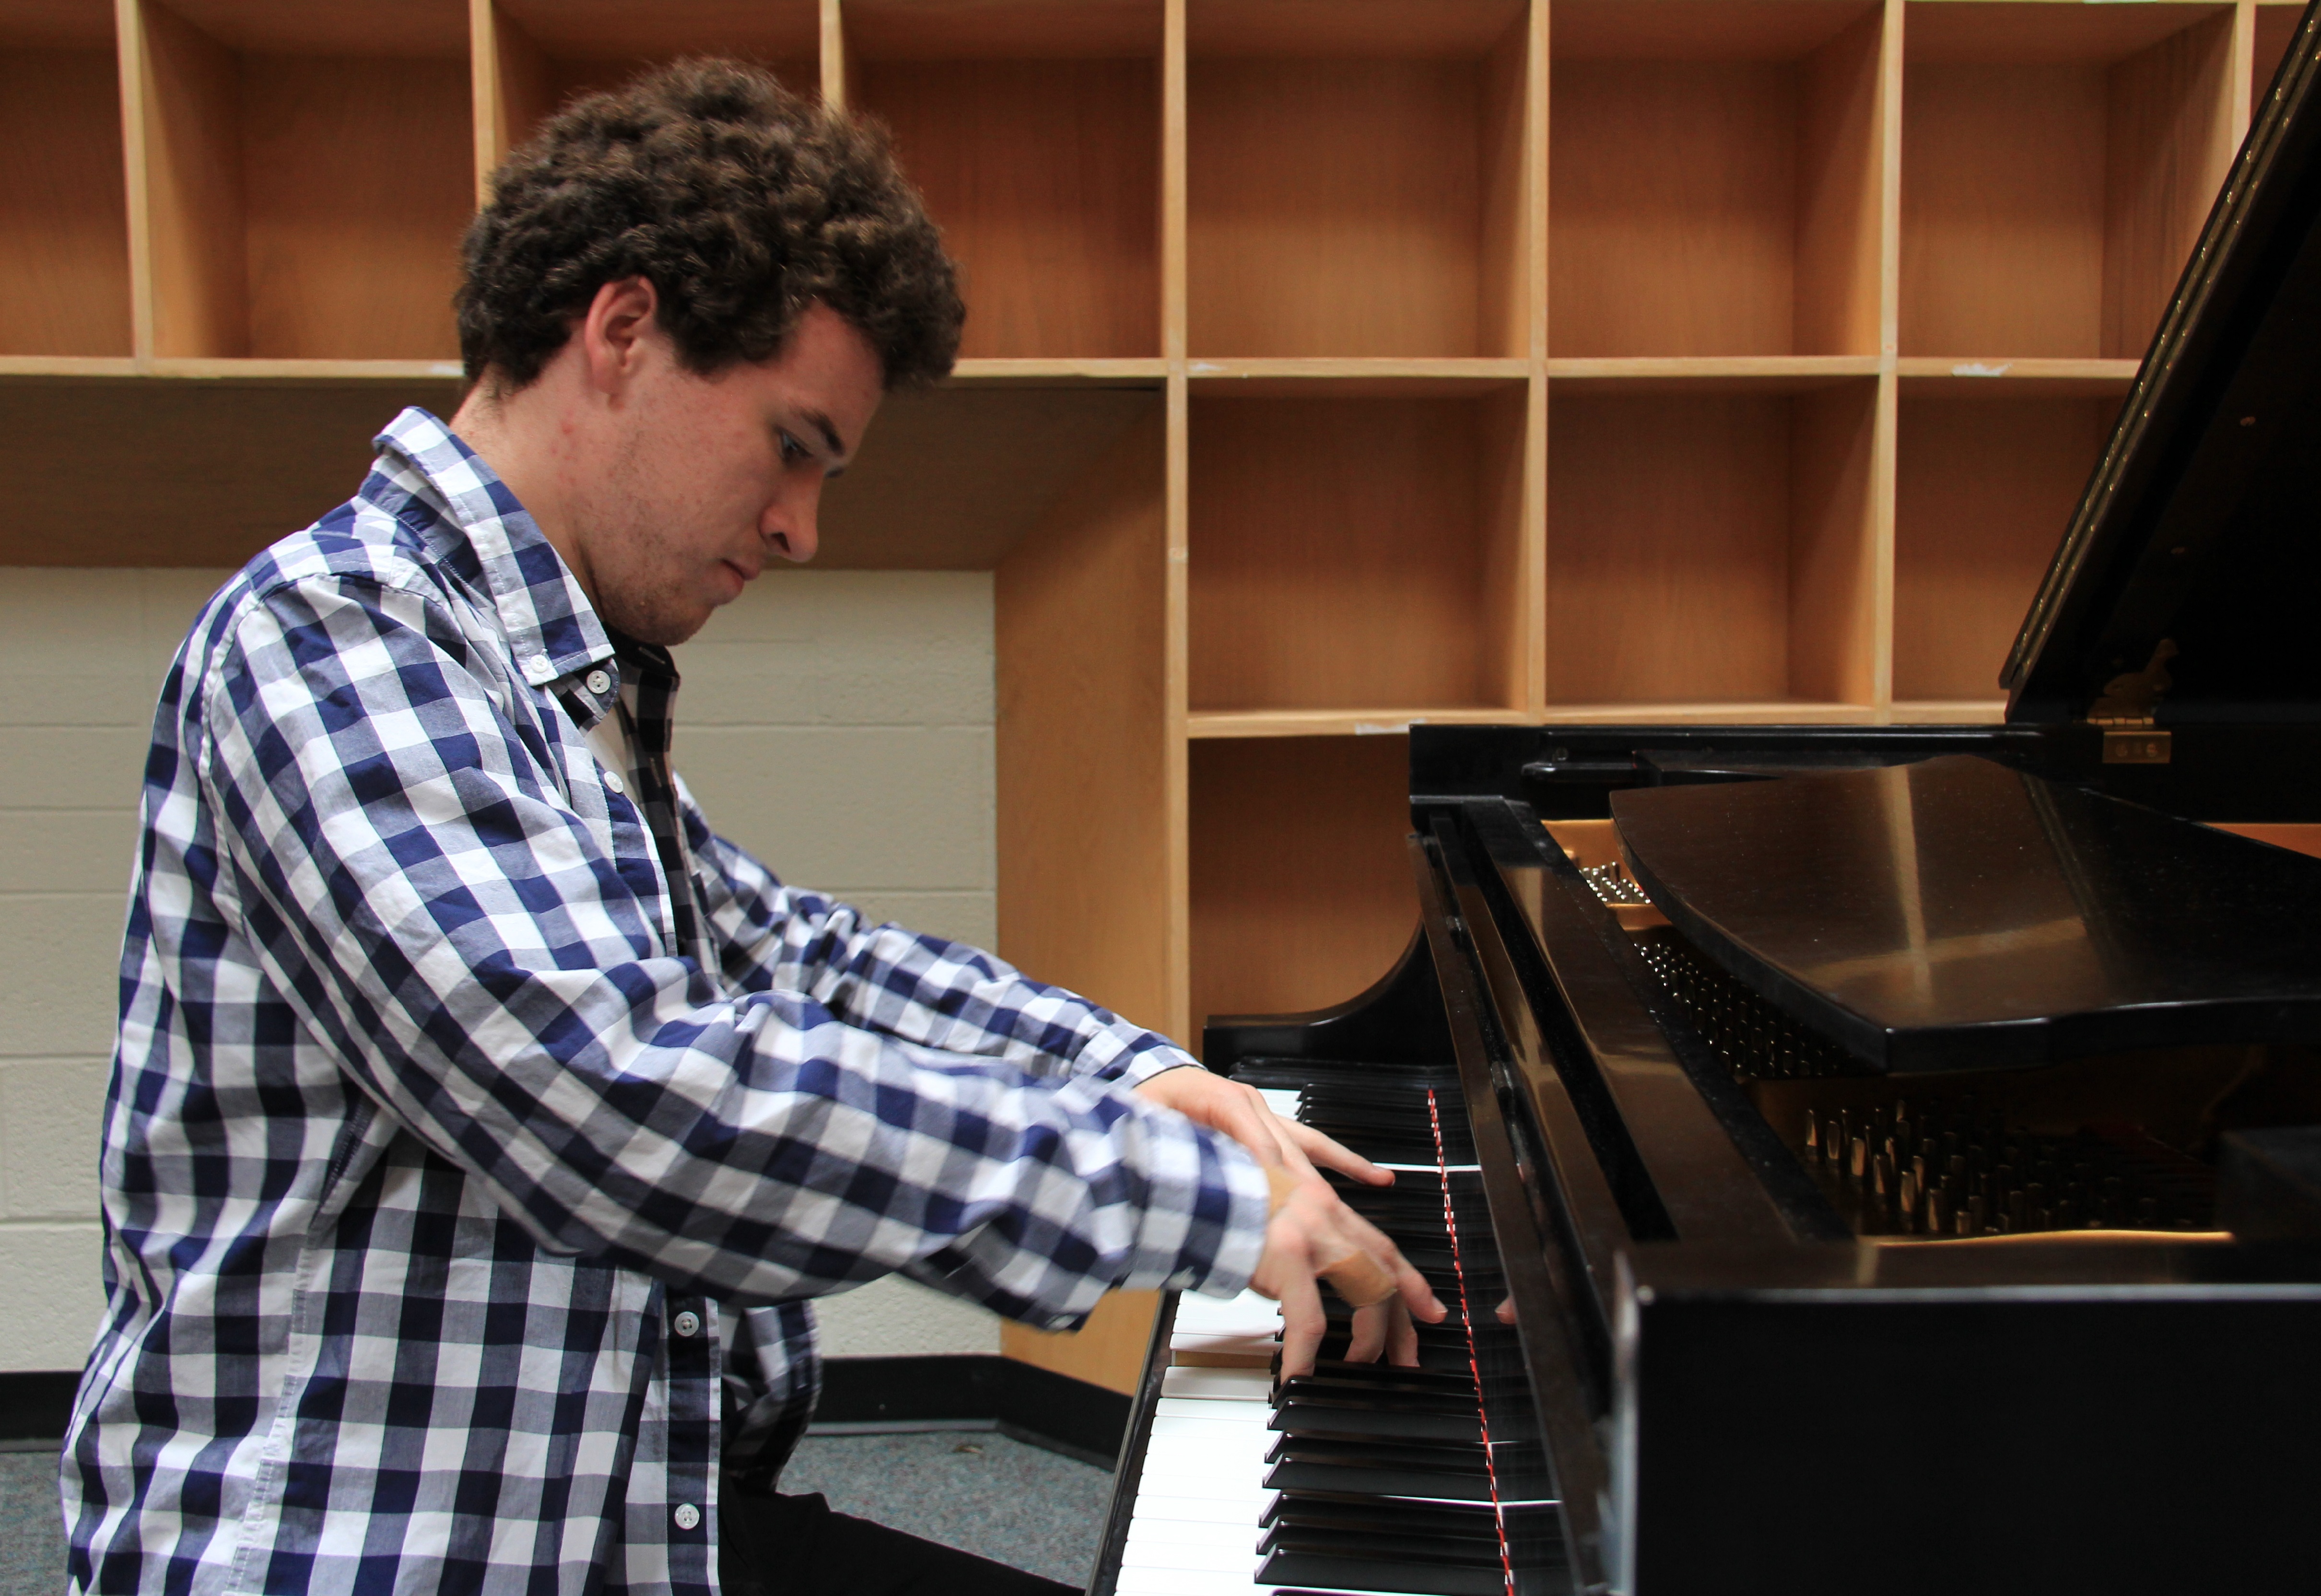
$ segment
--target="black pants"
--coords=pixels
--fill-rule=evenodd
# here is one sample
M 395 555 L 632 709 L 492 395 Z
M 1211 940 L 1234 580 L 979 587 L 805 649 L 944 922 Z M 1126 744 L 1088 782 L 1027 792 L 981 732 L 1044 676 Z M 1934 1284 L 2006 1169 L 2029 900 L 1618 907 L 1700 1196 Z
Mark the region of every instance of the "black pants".
M 726 1596 L 1079 1596 L 1077 1589 L 860 1518 L 833 1512 L 822 1495 L 784 1496 L 742 1484 L 729 1474 L 721 1486 L 718 1555 L 720 1582 Z

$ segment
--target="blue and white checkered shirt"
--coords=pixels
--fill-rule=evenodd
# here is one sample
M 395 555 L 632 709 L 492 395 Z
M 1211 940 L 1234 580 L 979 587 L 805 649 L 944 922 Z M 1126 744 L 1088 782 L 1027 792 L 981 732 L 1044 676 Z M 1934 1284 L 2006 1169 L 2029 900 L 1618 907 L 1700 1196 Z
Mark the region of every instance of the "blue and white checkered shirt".
M 1109 1287 L 1242 1288 L 1261 1245 L 1268 1188 L 1245 1153 L 1127 1090 L 1187 1058 L 1162 1039 L 969 947 L 868 923 L 848 907 L 788 887 L 710 828 L 678 783 L 654 798 L 597 762 L 586 734 L 629 697 L 642 768 L 665 756 L 673 671 L 650 681 L 655 652 L 617 647 L 557 554 L 499 480 L 432 415 L 405 410 L 356 499 L 259 556 L 208 603 L 165 679 L 147 768 L 102 1160 L 107 1308 L 77 1401 L 62 1472 L 73 1590 L 228 1596 L 278 1592 L 705 1592 L 714 1589 L 720 1462 L 777 1462 L 805 1421 L 819 1379 L 806 1299 L 897 1272 L 1042 1327 L 1075 1324 Z

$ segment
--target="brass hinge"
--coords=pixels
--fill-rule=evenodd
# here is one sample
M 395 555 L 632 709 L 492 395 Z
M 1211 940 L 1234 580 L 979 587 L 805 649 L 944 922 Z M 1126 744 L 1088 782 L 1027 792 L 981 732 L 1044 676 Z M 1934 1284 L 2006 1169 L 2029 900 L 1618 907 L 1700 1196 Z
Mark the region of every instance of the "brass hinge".
M 2107 764 L 2164 764 L 2171 762 L 2171 733 L 2155 728 L 2151 720 L 2135 721 L 2093 722 L 2103 728 L 2102 762 Z
M 2144 670 L 2113 677 L 2089 712 L 2089 723 L 2103 729 L 2102 762 L 2108 764 L 2165 764 L 2171 760 L 2171 734 L 2155 727 L 2156 701 L 2173 683 L 2165 663 L 2180 652 L 2171 639 L 2158 642 Z

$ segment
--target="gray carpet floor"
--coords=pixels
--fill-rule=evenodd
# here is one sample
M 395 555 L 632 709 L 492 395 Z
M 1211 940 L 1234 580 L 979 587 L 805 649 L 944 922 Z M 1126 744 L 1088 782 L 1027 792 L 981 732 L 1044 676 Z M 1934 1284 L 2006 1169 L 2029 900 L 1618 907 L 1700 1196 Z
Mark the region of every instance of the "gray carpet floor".
M 1076 1585 L 1086 1583 L 1093 1563 L 1112 1484 L 1110 1473 L 982 1430 L 867 1436 L 809 1436 L 783 1476 L 782 1490 L 793 1493 L 821 1492 L 833 1508 Z M 0 1452 L 0 1596 L 56 1596 L 62 1588 L 63 1536 L 57 1499 L 55 1456 L 48 1452 Z

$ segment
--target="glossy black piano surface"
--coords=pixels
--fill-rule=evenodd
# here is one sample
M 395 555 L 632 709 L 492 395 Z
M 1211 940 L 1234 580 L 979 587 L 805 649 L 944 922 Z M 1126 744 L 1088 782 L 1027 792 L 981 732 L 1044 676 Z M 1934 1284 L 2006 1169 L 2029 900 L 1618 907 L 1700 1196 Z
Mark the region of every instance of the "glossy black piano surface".
M 2211 828 L 2229 823 L 2321 824 L 2321 10 L 2307 10 L 2005 668 L 2006 724 L 1952 727 L 1413 727 L 1409 851 L 1420 932 L 1402 963 L 1369 991 L 1321 1014 L 1209 1020 L 1204 1062 L 1279 1082 L 1453 1071 L 1475 1169 L 1460 1178 L 1469 1234 L 1484 1225 L 1512 1319 L 1480 1410 L 1535 1454 L 1554 1533 L 1528 1533 L 1494 1587 L 1472 1515 L 1428 1519 L 1379 1482 L 1300 1521 L 1297 1546 L 1321 1557 L 1369 1511 L 1400 1576 L 1429 1533 L 1463 1557 L 1456 1588 L 1906 1596 L 2312 1592 L 2321 1577 L 2321 862 Z M 1394 1590 L 1352 1558 L 1311 1565 L 1327 1590 Z M 1382 1419 L 1385 1430 L 1464 1423 L 1461 1416 Z
M 1991 1068 L 2185 1041 L 2317 1041 L 2321 1028 L 2321 862 L 1982 759 L 1957 754 L 1904 765 L 1620 792 L 1610 802 L 1630 871 L 1693 944 L 1783 1010 L 1881 1072 Z

